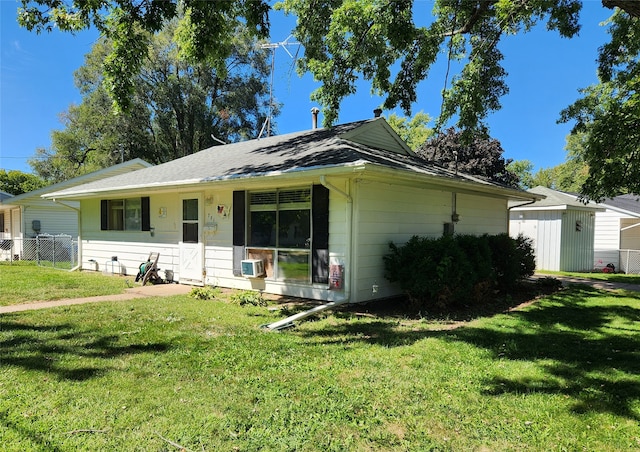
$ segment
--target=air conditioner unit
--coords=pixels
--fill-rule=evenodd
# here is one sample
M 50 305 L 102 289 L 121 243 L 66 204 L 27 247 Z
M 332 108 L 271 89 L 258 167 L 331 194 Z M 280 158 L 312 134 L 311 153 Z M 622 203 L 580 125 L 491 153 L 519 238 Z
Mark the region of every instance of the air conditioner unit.
M 263 260 L 253 259 L 246 260 L 241 260 L 241 272 L 243 276 L 249 278 L 254 278 L 259 277 L 265 275 L 264 264 Z

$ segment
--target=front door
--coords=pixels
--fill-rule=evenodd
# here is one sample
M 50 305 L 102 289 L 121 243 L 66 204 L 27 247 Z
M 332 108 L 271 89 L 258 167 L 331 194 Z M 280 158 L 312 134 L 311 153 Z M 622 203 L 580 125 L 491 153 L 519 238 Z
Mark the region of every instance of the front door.
M 181 240 L 179 243 L 180 268 L 179 273 L 179 282 L 185 284 L 204 285 L 204 245 L 201 240 L 201 198 L 197 195 L 185 196 L 181 199 L 181 209 L 182 213 L 181 228 Z

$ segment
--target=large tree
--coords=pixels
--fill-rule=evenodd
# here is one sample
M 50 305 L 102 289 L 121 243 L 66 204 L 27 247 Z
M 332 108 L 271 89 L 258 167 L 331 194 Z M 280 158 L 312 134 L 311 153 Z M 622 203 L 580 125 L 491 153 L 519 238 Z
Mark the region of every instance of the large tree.
M 488 114 L 500 108 L 500 98 L 508 92 L 499 44 L 503 35 L 526 32 L 541 21 L 564 37 L 574 37 L 580 30 L 579 15 L 583 3 L 578 0 L 434 0 L 433 17 L 414 17 L 414 0 L 281 0 L 275 6 L 298 16 L 294 36 L 305 46 L 305 56 L 299 60 L 301 72 L 309 71 L 322 84 L 311 96 L 323 106 L 325 126 L 335 122 L 342 99 L 356 91 L 356 82 L 361 79 L 370 81 L 373 91 L 385 96 L 384 109 L 400 105 L 408 116 L 417 98 L 417 85 L 428 77 L 433 64 L 440 58 L 459 62 L 462 69 L 448 80 L 443 96 L 442 109 L 436 123 L 438 129 L 456 117 L 458 126 L 470 137 L 477 133 L 488 135 L 486 120 Z M 166 21 L 183 12 L 187 18 L 178 34 L 181 53 L 190 58 L 219 65 L 230 53 L 230 38 L 239 22 L 246 23 L 251 31 L 260 36 L 267 36 L 269 4 L 266 0 L 209 1 L 199 0 L 22 0 L 19 22 L 29 29 L 39 31 L 57 28 L 72 32 L 94 26 L 111 39 L 112 47 L 105 63 L 105 79 L 110 95 L 120 107 L 129 108 L 134 75 L 139 72 L 148 50 L 149 34 L 158 31 Z M 622 191 L 640 192 L 640 158 L 637 153 L 637 87 L 640 83 L 637 71 L 640 9 L 638 0 L 601 0 L 604 8 L 616 9 L 611 24 L 611 42 L 602 46 L 599 68 L 602 85 L 585 91 L 585 97 L 563 115 L 563 120 L 576 120 L 578 129 L 586 131 L 590 137 L 586 157 L 592 172 L 583 190 L 586 196 L 596 198 Z
M 479 176 L 512 187 L 518 187 L 518 176 L 507 168 L 511 161 L 502 158 L 503 150 L 498 140 L 479 137 L 475 137 L 471 142 L 464 141 L 461 131 L 451 128 L 446 131 L 433 136 L 415 152 L 427 161 L 454 171 L 458 171 Z
M 420 112 L 411 118 L 399 116 L 394 113 L 390 114 L 386 119 L 389 124 L 400 137 L 406 142 L 410 149 L 415 150 L 425 143 L 434 133 L 433 129 L 428 125 L 431 121 L 431 117 L 425 113 Z
M 199 62 L 204 62 L 220 71 L 224 71 L 226 59 L 232 54 L 234 35 L 238 26 L 245 25 L 251 34 L 258 37 L 267 37 L 269 28 L 268 13 L 270 7 L 265 0 L 208 1 L 201 0 L 21 0 L 22 5 L 18 10 L 18 20 L 21 25 L 36 32 L 51 31 L 55 28 L 72 33 L 93 27 L 110 40 L 111 46 L 104 65 L 105 85 L 119 108 L 127 110 L 130 106 L 130 97 L 134 90 L 135 78 L 142 68 L 148 52 L 151 36 L 161 30 L 167 23 L 179 16 L 184 16 L 178 35 L 181 44 L 180 49 L 182 57 Z
M 11 170 L 7 171 L 3 169 L 0 169 L 0 191 L 14 195 L 18 195 L 32 191 L 43 187 L 47 185 L 46 182 L 39 177 L 35 175 L 16 170 Z
M 85 58 L 85 63 L 75 74 L 76 83 L 83 96 L 81 104 L 71 106 L 61 117 L 65 129 L 52 131 L 52 146 L 50 150 L 40 149 L 30 164 L 38 174 L 50 181 L 60 181 L 126 160 L 138 157 L 153 163 L 162 163 L 223 142 L 239 141 L 257 136 L 268 113 L 270 101 L 268 79 L 268 55 L 244 29 L 239 27 L 234 35 L 232 52 L 226 60 L 223 72 L 204 63 L 190 63 L 181 57 L 172 39 L 176 30 L 176 22 L 172 21 L 160 32 L 151 38 L 149 56 L 135 78 L 128 111 L 113 111 L 110 98 L 102 81 L 102 62 L 112 46 L 107 39 L 99 40 Z M 271 107 L 271 114 L 276 116 L 279 110 L 277 105 Z

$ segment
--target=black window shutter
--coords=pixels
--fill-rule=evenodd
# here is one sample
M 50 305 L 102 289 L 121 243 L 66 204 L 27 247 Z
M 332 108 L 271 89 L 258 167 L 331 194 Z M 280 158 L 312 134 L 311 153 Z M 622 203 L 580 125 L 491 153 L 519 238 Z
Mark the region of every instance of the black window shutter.
M 329 268 L 329 190 L 325 187 L 321 185 L 314 185 L 312 195 L 312 228 L 313 232 L 312 241 L 312 275 L 314 283 L 328 283 Z
M 108 201 L 106 200 L 101 200 L 101 230 L 108 230 Z
M 246 214 L 246 198 L 245 191 L 233 191 L 233 198 L 232 212 L 233 224 L 233 272 L 234 276 L 241 276 L 241 261 L 244 257 Z
M 151 231 L 150 218 L 150 197 L 141 197 L 141 217 L 142 231 Z

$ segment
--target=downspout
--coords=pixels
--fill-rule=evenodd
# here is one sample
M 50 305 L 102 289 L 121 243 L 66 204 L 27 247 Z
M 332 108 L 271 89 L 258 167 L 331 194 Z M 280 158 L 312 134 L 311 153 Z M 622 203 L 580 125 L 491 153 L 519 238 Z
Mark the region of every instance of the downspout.
M 330 302 L 315 307 L 311 309 L 288 317 L 282 320 L 263 326 L 270 330 L 279 330 L 295 326 L 294 322 L 305 318 L 326 310 L 331 309 L 350 302 L 351 287 L 353 278 L 351 270 L 348 270 L 349 279 L 345 286 L 344 298 L 340 301 Z M 346 247 L 345 263 L 351 264 L 353 238 L 353 201 L 351 196 L 338 188 L 326 180 L 326 176 L 322 175 L 319 183 L 329 190 L 337 194 L 346 199 L 347 204 L 346 219 L 347 231 L 345 249 Z
M 538 199 L 534 199 L 527 202 L 509 207 L 508 208 L 507 210 L 509 214 L 508 213 L 507 220 L 507 230 L 509 234 L 510 232 L 510 217 L 511 209 L 525 206 L 530 205 L 536 202 L 537 200 Z
M 76 208 L 69 205 L 56 200 L 57 199 L 53 198 L 52 202 L 76 211 L 78 220 L 78 265 L 77 265 L 68 271 L 71 272 L 79 270 L 82 268 L 82 242 L 81 238 L 82 224 L 82 220 L 80 208 Z

